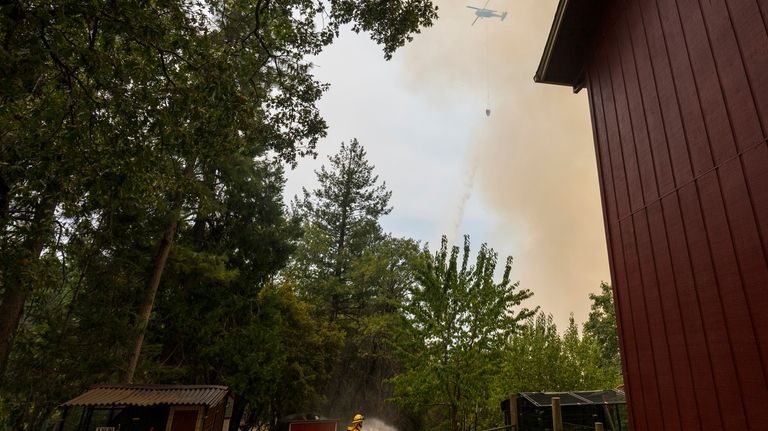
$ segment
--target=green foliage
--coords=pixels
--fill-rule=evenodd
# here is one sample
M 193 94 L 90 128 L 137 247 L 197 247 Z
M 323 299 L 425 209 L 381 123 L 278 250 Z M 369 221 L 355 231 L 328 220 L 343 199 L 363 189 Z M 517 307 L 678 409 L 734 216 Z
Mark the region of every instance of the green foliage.
M 400 410 L 386 400 L 392 396 L 392 386 L 386 381 L 402 369 L 390 340 L 400 332 L 403 322 L 400 316 L 400 307 L 414 278 L 410 265 L 420 249 L 414 240 L 387 237 L 381 241 L 371 244 L 361 257 L 355 260 L 346 276 L 351 286 L 355 286 L 349 316 L 337 322 L 345 334 L 344 348 L 338 356 L 326 394 L 328 403 L 325 409 L 339 417 L 348 416 L 350 411 L 360 410 L 376 412 L 377 417 L 403 426 L 407 421 Z
M 203 347 L 201 352 L 202 360 L 216 377 L 209 377 L 209 381 L 215 379 L 229 386 L 249 404 L 246 422 L 254 426 L 274 426 L 273 418 L 299 411 L 303 411 L 317 399 L 316 385 L 324 380 L 329 354 L 338 348 L 339 335 L 327 324 L 318 324 L 311 316 L 311 307 L 294 296 L 291 288 L 284 286 L 267 287 L 248 304 L 251 311 L 243 311 L 240 315 L 250 313 L 248 324 L 217 332 L 213 338 L 206 338 L 211 344 Z
M 497 254 L 485 245 L 481 246 L 473 265 L 469 264 L 470 254 L 469 238 L 465 237 L 463 249 L 454 246 L 449 250 L 447 241 L 444 236 L 440 248 L 433 256 L 425 247 L 415 265 L 416 282 L 408 294 L 404 310 L 404 317 L 407 323 L 400 347 L 405 371 L 392 379 L 396 395 L 394 399 L 399 405 L 431 418 L 431 427 L 454 430 L 478 430 L 498 424 L 497 400 L 492 396 L 506 342 L 519 328 L 519 323 L 535 312 L 519 305 L 532 296 L 531 291 L 518 289 L 518 284 L 510 281 L 511 258 L 506 261 L 501 282 L 494 282 Z
M 72 240 L 66 247 L 66 254 L 72 261 L 60 259 L 53 250 L 42 255 L 39 263 L 47 270 L 37 273 L 35 293 L 28 300 L 7 373 L 14 378 L 5 380 L 0 401 L 0 429 L 39 429 L 63 400 L 73 397 L 92 384 L 113 381 L 120 375 L 120 368 L 126 353 L 125 342 L 132 335 L 131 316 L 125 311 L 133 303 L 131 294 L 137 291 L 136 286 L 124 277 L 131 272 L 125 267 L 119 269 L 113 261 L 96 256 L 79 241 Z M 85 254 L 91 255 L 87 268 L 80 266 Z M 115 283 L 108 289 L 99 283 L 106 280 Z M 107 278 L 107 273 L 113 270 L 117 271 Z
M 296 201 L 296 214 L 288 215 L 282 200 L 283 166 L 313 153 L 326 128 L 316 105 L 326 87 L 314 78 L 309 58 L 334 41 L 343 26 L 367 33 L 381 45 L 386 58 L 437 17 L 432 0 L 348 0 L 120 1 L 64 0 L 55 2 L 13 2 L 0 6 L 0 69 L 0 319 L 0 429 L 37 430 L 56 415 L 55 406 L 94 383 L 118 382 L 138 331 L 137 315 L 165 233 L 174 225 L 170 253 L 158 291 L 136 380 L 161 383 L 218 383 L 232 386 L 246 424 L 272 428 L 276 416 L 323 407 L 326 413 L 347 416 L 352 409 L 369 408 L 396 415 L 384 401 L 389 396 L 431 428 L 474 430 L 499 424 L 497 401 L 512 390 L 607 386 L 618 377 L 618 348 L 610 287 L 603 285 L 581 336 L 573 322 L 561 338 L 550 321 L 520 306 L 532 294 L 509 280 L 511 260 L 507 260 L 501 282 L 494 282 L 497 255 L 484 245 L 471 266 L 469 244 L 449 250 L 446 240 L 434 256 L 411 240 L 385 234 L 378 221 L 390 211 L 390 195 L 356 139 L 346 145 L 317 173 L 321 187 Z
M 305 238 L 299 245 L 291 270 L 292 277 L 300 280 L 308 296 L 320 301 L 332 321 L 341 315 L 348 316 L 358 308 L 354 302 L 357 286 L 349 280 L 348 273 L 368 248 L 385 239 L 378 219 L 392 210 L 388 205 L 391 194 L 384 183 L 378 185 L 378 176 L 373 173 L 374 167 L 367 161 L 365 149 L 354 138 L 349 145 L 342 143 L 339 152 L 329 158 L 330 165 L 327 169 L 324 164 L 316 174 L 320 186 L 311 193 L 304 188 L 302 200 L 295 200 L 296 211 L 305 221 Z
M 338 348 L 341 337 L 330 325 L 314 322 L 312 307 L 294 295 L 295 286 L 274 280 L 274 273 L 284 266 L 293 248 L 292 243 L 299 235 L 298 221 L 284 217 L 281 194 L 283 183 L 281 170 L 274 164 L 237 164 L 216 170 L 217 174 L 208 181 L 210 185 L 208 211 L 198 213 L 196 221 L 180 232 L 156 308 L 156 319 L 148 341 L 156 348 L 153 360 L 145 364 L 145 379 L 152 381 L 177 381 L 193 383 L 218 383 L 230 386 L 243 405 L 246 423 L 271 427 L 273 419 L 311 404 L 317 396 L 316 389 L 327 373 L 329 358 Z
M 572 318 L 568 327 L 562 336 L 558 332 L 557 328 L 550 315 L 546 315 L 542 312 L 527 320 L 517 335 L 511 339 L 504 353 L 503 384 L 500 388 L 500 396 L 511 393 L 534 391 L 565 391 L 603 389 L 616 387 L 621 381 L 621 377 L 615 369 L 601 367 L 601 351 L 599 343 L 587 333 L 581 334 Z
M 410 269 L 411 260 L 418 254 L 418 245 L 412 240 L 394 238 L 383 233 L 378 219 L 390 212 L 388 204 L 391 194 L 378 179 L 362 145 L 355 139 L 348 144 L 343 143 L 338 153 L 330 157 L 329 164 L 316 171 L 319 187 L 309 193 L 305 188 L 302 199 L 295 200 L 295 212 L 303 219 L 304 236 L 297 243 L 297 250 L 284 276 L 299 287 L 302 298 L 318 306 L 316 316 L 319 321 L 329 322 L 343 334 L 343 343 L 332 364 L 328 381 L 323 392 L 325 401 L 318 409 L 330 415 L 346 417 L 350 411 L 365 409 L 376 411 L 381 416 L 395 421 L 400 414 L 384 402 L 391 394 L 391 387 L 384 382 L 398 370 L 399 366 L 388 340 L 403 322 L 399 317 L 399 308 L 413 279 Z
M 592 293 L 588 296 L 592 302 L 590 314 L 587 321 L 584 325 L 584 331 L 596 339 L 601 348 L 602 355 L 601 362 L 601 366 L 607 368 L 611 368 L 621 373 L 621 362 L 617 329 L 617 324 L 613 298 L 613 293 L 610 284 L 604 282 L 600 284 L 601 291 L 597 294 Z
M 305 375 L 297 384 L 312 386 L 323 367 L 314 360 L 305 363 L 282 352 L 276 333 L 313 347 L 339 337 L 326 327 L 309 328 L 306 316 L 313 312 L 285 287 L 264 293 L 291 252 L 298 230 L 276 197 L 282 193 L 282 175 L 273 164 L 295 164 L 299 156 L 313 154 L 317 141 L 325 135 L 325 124 L 315 106 L 326 86 L 313 78 L 308 58 L 332 42 L 344 24 L 368 33 L 383 46 L 386 57 L 437 16 L 430 0 L 375 1 L 247 0 L 224 1 L 106 2 L 82 0 L 52 2 L 13 2 L 0 6 L 0 68 L 0 244 L 0 428 L 37 429 L 58 403 L 95 382 L 117 382 L 136 334 L 137 310 L 158 253 L 158 244 L 170 224 L 179 227 L 150 325 L 139 380 L 227 382 L 249 390 L 261 381 L 253 367 L 262 364 L 276 376 Z M 269 383 L 261 394 L 248 399 L 254 422 L 260 420 L 267 398 L 277 385 Z M 214 351 L 231 353 L 237 350 L 251 360 L 217 364 Z M 264 341 L 264 350 L 248 357 L 249 341 Z M 281 332 L 287 327 L 304 329 L 303 335 Z M 309 398 L 310 390 L 293 388 Z

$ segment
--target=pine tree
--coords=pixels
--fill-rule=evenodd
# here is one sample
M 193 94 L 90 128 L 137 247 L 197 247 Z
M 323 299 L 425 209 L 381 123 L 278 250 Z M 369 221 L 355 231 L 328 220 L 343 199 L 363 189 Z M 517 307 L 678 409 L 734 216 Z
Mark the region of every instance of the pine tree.
M 342 315 L 348 315 L 359 308 L 359 304 L 354 304 L 355 288 L 348 275 L 356 260 L 362 257 L 367 249 L 382 241 L 385 237 L 378 220 L 392 210 L 388 205 L 391 193 L 374 173 L 374 166 L 367 161 L 365 148 L 354 138 L 349 145 L 342 143 L 340 151 L 329 158 L 330 164 L 328 168 L 324 165 L 316 173 L 319 184 L 318 188 L 311 192 L 303 189 L 303 199 L 296 199 L 296 208 L 304 220 L 305 236 L 299 247 L 292 270 L 295 278 L 303 281 L 306 294 L 321 301 L 331 321 Z
M 401 411 L 385 401 L 393 395 L 391 385 L 386 383 L 401 367 L 389 341 L 402 325 L 398 310 L 413 282 L 411 262 L 419 252 L 419 244 L 410 239 L 396 238 L 383 232 L 379 220 L 391 210 L 388 203 L 391 195 L 384 182 L 380 181 L 361 144 L 353 139 L 349 144 L 343 143 L 338 153 L 329 158 L 329 164 L 316 171 L 319 184 L 316 190 L 304 192 L 302 198 L 295 201 L 295 209 L 303 219 L 304 237 L 300 240 L 290 268 L 284 275 L 298 286 L 303 298 L 317 306 L 318 319 L 329 323 L 338 330 L 343 342 L 338 352 L 324 393 L 327 404 L 318 408 L 332 415 L 346 415 L 353 409 L 368 409 L 377 411 L 379 416 L 393 422 L 403 421 Z

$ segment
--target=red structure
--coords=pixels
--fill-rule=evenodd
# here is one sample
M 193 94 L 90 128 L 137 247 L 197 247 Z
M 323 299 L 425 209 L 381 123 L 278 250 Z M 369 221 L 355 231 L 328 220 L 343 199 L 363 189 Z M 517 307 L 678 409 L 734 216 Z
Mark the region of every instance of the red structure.
M 63 409 L 61 423 L 55 429 L 66 431 L 162 431 L 226 431 L 229 427 L 233 400 L 228 387 L 211 385 L 95 385 L 86 392 L 60 405 Z
M 611 270 L 619 323 L 624 372 L 632 430 L 690 430 L 717 429 L 768 430 L 768 0 L 561 0 L 535 81 L 588 89 Z

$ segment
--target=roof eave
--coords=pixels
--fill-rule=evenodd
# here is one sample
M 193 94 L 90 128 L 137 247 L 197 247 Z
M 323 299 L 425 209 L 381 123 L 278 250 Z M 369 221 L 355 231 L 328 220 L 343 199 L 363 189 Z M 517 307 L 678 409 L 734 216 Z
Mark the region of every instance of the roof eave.
M 534 78 L 534 82 L 548 84 L 570 86 L 577 92 L 584 87 L 585 77 L 585 58 L 588 54 L 587 50 L 590 45 L 593 31 L 599 16 L 604 8 L 601 0 L 560 0 L 558 5 L 542 56 Z
M 568 0 L 560 0 L 558 4 L 554 18 L 540 62 L 533 80 L 538 83 L 568 85 L 563 83 L 549 80 L 545 78 L 546 77 L 553 51 L 554 44 L 558 37 L 564 14 L 564 11 L 568 4 Z

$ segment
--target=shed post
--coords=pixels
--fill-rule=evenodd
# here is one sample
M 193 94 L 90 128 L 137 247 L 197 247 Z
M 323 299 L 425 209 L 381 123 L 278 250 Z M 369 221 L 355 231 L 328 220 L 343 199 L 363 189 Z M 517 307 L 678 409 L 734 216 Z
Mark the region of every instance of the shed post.
M 517 394 L 511 394 L 509 397 L 509 411 L 508 409 L 509 420 L 507 423 L 511 430 L 517 431 L 518 427 L 518 422 L 517 399 Z
M 615 430 L 617 428 L 612 415 L 611 414 L 610 410 L 608 407 L 608 405 L 604 404 L 603 407 L 607 422 L 611 430 Z M 620 420 L 617 413 L 616 420 L 618 421 Z
M 553 431 L 563 431 L 563 426 L 561 413 L 560 398 L 558 397 L 552 397 L 551 400 L 552 413 L 553 427 Z

